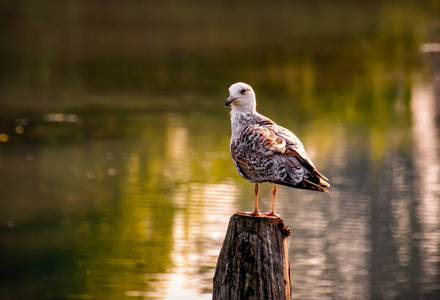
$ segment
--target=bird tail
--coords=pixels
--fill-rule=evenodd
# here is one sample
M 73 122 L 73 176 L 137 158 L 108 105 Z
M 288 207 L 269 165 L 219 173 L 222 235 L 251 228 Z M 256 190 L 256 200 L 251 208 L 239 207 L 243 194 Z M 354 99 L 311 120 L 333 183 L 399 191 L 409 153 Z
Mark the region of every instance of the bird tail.
M 330 192 L 323 187 L 329 187 L 330 185 L 326 182 L 321 179 L 320 178 L 320 183 L 315 183 L 307 179 L 303 178 L 302 182 L 297 183 L 285 182 L 272 182 L 274 183 L 290 187 L 302 189 L 313 190 L 326 193 Z
M 278 156 L 277 158 L 281 160 L 281 161 L 286 167 L 287 176 L 285 178 L 282 182 L 276 182 L 276 183 L 287 186 L 296 188 L 314 190 L 322 192 L 329 193 L 324 187 L 330 187 L 330 185 L 327 178 L 319 172 L 316 169 L 311 163 L 307 165 L 306 169 L 309 171 L 303 177 L 301 182 L 298 182 L 298 175 L 296 174 L 299 162 L 298 161 L 298 157 L 292 157 Z M 304 164 L 307 162 L 303 160 Z M 299 159 L 303 159 L 302 157 Z
M 306 179 L 303 179 L 302 184 L 303 184 L 305 189 L 315 190 L 318 191 L 326 193 L 329 193 L 329 191 L 322 187 L 330 187 L 330 185 L 325 181 L 319 178 L 319 184 L 317 184 Z
M 328 185 L 323 185 L 329 187 L 331 186 L 325 181 L 329 181 L 329 179 L 327 178 L 318 171 L 315 168 L 314 171 L 318 177 L 322 178 L 324 180 L 320 180 L 322 181 L 326 184 Z

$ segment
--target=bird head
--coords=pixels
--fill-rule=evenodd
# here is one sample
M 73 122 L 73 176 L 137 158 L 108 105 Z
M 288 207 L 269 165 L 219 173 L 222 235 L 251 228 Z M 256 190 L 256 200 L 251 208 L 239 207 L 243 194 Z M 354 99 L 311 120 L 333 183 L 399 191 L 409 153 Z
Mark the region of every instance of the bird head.
M 226 101 L 225 106 L 240 107 L 246 108 L 255 109 L 256 105 L 256 101 L 255 94 L 251 86 L 245 83 L 240 82 L 234 84 L 229 88 L 230 96 Z

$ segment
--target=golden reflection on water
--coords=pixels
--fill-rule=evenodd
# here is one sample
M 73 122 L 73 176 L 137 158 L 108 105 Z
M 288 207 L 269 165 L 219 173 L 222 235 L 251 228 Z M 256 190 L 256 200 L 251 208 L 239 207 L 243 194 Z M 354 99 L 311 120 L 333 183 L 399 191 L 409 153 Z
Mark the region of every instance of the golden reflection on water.
M 227 226 L 229 216 L 234 210 L 234 205 L 237 201 L 238 191 L 232 180 L 213 183 L 192 182 L 192 171 L 191 164 L 196 161 L 206 168 L 210 168 L 209 158 L 216 156 L 211 153 L 203 151 L 203 145 L 196 144 L 190 145 L 189 130 L 185 125 L 184 118 L 177 114 L 172 114 L 168 116 L 169 122 L 167 128 L 166 161 L 169 168 L 165 168 L 165 172 L 171 181 L 180 183 L 173 190 L 173 206 L 179 210 L 176 214 L 174 235 L 176 243 L 174 248 L 176 259 L 182 262 L 181 255 L 187 253 L 198 253 L 193 247 L 199 245 L 202 240 L 209 245 L 222 238 Z M 203 246 L 202 256 L 215 258 L 208 263 L 200 264 L 211 268 L 216 259 L 218 248 L 210 249 Z M 199 153 L 200 159 L 194 157 L 189 153 Z M 196 240 L 191 241 L 195 234 Z M 202 151 L 196 151 L 198 146 Z M 183 241 L 178 237 L 184 237 Z M 226 225 L 223 227 L 219 224 Z
M 229 183 L 208 184 L 192 183 L 188 185 L 181 186 L 176 193 L 174 198 L 177 206 L 182 208 L 176 214 L 174 221 L 174 244 L 172 248 L 173 266 L 172 272 L 182 280 L 173 284 L 168 285 L 171 289 L 166 299 L 180 299 L 179 294 L 182 298 L 181 290 L 193 292 L 191 293 L 210 293 L 212 289 L 212 278 L 222 240 L 226 230 L 231 212 L 234 208 L 237 198 L 237 191 L 233 184 Z
M 184 123 L 184 119 L 178 114 L 172 113 L 167 116 L 168 125 L 167 126 L 165 150 L 166 155 L 164 169 L 164 175 L 167 180 L 174 182 L 186 182 L 192 178 L 191 165 L 191 159 L 188 159 L 188 155 L 193 152 L 192 145 L 189 144 L 189 133 L 187 128 Z
M 236 210 L 238 191 L 233 180 L 225 178 L 218 183 L 194 181 L 192 174 L 195 164 L 201 164 L 203 168 L 210 167 L 213 163 L 201 163 L 217 158 L 217 154 L 195 151 L 201 145 L 191 144 L 190 132 L 185 119 L 180 113 L 167 114 L 164 141 L 163 145 L 151 145 L 145 154 L 131 153 L 127 162 L 127 181 L 124 185 L 126 199 L 138 199 L 129 205 L 131 220 L 136 219 L 138 237 L 142 240 L 168 239 L 169 243 L 163 250 L 169 260 L 161 271 L 144 273 L 145 287 L 141 290 L 128 289 L 123 294 L 128 297 L 138 297 L 168 299 L 211 299 L 212 279 L 217 258 L 227 227 L 230 215 Z M 157 154 L 154 164 L 161 167 L 142 166 L 152 153 L 161 147 L 165 149 L 162 154 Z M 164 232 L 157 230 L 155 226 L 169 226 L 169 237 L 160 237 Z M 159 218 L 168 218 L 167 224 L 156 223 L 154 215 L 161 211 Z M 144 188 L 148 189 L 152 195 L 163 194 L 162 199 L 155 199 L 146 194 Z
M 422 288 L 424 292 L 428 292 L 439 289 L 440 285 L 439 278 L 440 248 L 440 166 L 440 143 L 439 139 L 440 133 L 436 125 L 437 111 L 440 99 L 436 99 L 433 88 L 431 84 L 422 82 L 419 78 L 415 78 L 414 83 L 411 104 L 413 126 L 414 150 L 414 161 L 416 173 L 416 178 L 414 184 L 414 188 L 417 194 L 416 209 L 416 216 L 419 222 L 420 226 L 419 232 L 414 234 L 413 238 L 419 240 L 418 247 L 420 252 L 422 269 L 421 273 L 420 282 Z
M 407 183 L 404 177 L 407 168 L 401 162 L 397 161 L 392 167 L 392 183 L 398 192 L 395 197 L 391 200 L 391 210 L 392 218 L 395 220 L 392 229 L 392 236 L 396 244 L 397 263 L 399 267 L 407 268 L 410 264 L 412 243 L 411 230 L 411 203 L 412 201 L 410 192 L 411 188 Z M 409 274 L 402 272 L 396 272 L 397 282 L 407 283 L 410 281 Z

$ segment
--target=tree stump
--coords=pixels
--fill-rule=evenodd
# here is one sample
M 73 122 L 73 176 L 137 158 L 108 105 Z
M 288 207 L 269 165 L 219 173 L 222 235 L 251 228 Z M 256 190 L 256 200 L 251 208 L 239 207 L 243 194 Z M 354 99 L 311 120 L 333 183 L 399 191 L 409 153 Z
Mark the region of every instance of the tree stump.
M 213 281 L 213 299 L 223 300 L 228 299 L 279 299 L 290 300 L 291 291 L 290 262 L 288 255 L 288 238 L 291 232 L 280 217 L 254 216 L 242 215 L 236 212 L 230 220 L 226 236 L 218 260 Z

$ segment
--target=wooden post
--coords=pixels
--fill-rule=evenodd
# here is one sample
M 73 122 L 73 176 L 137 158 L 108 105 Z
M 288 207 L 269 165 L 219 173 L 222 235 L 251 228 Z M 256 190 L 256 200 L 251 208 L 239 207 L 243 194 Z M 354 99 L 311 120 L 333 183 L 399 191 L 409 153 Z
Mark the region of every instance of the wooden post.
M 280 217 L 254 216 L 242 215 L 236 212 L 230 220 L 226 236 L 218 260 L 213 281 L 213 300 L 238 299 L 277 299 L 290 300 L 291 294 L 290 261 L 288 257 L 288 238 L 291 232 Z

